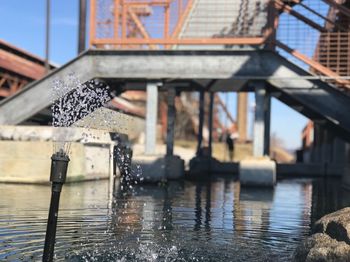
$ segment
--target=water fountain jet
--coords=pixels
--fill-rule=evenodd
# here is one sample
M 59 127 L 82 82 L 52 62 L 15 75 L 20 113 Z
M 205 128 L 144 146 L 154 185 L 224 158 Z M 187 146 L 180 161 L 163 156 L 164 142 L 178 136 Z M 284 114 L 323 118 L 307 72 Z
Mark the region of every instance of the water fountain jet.
M 101 82 L 92 80 L 82 85 L 76 77 L 71 73 L 68 83 L 59 80 L 55 80 L 54 85 L 54 91 L 52 104 L 53 125 L 56 129 L 54 139 L 54 152 L 51 158 L 51 168 L 50 181 L 52 185 L 51 191 L 51 199 L 49 212 L 47 226 L 43 256 L 43 261 L 53 261 L 56 233 L 60 196 L 63 185 L 66 181 L 69 158 L 70 143 L 67 139 L 69 132 L 67 128 L 73 125 L 73 124 L 105 104 L 110 98 L 106 86 Z

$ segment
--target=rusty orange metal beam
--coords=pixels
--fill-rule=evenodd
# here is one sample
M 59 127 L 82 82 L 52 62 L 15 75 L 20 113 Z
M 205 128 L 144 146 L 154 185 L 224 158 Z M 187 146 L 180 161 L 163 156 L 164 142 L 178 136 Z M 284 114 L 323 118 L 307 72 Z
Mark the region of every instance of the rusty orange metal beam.
M 11 95 L 17 92 L 19 88 L 19 81 L 17 80 L 13 80 L 10 86 L 10 93 Z
M 119 38 L 119 12 L 120 4 L 120 0 L 115 0 L 114 3 L 114 38 L 117 39 Z
M 167 39 L 169 38 L 170 16 L 170 3 L 168 0 L 168 5 L 163 8 L 165 8 L 164 21 L 164 38 Z M 170 47 L 167 45 L 165 45 L 165 49 L 167 49 Z
M 0 72 L 0 96 L 2 97 L 6 97 L 11 95 L 15 93 L 21 89 L 26 85 L 28 81 L 23 79 L 19 76 L 14 76 L 10 74 L 6 73 Z
M 17 73 L 17 74 L 21 75 L 30 79 L 38 79 L 44 76 L 46 71 L 44 66 L 33 62 L 26 59 L 4 50 L 0 50 L 0 68 L 2 68 L 8 71 Z
M 109 104 L 118 109 L 130 114 L 144 118 L 145 116 L 145 110 L 141 107 L 137 106 L 130 102 L 120 97 L 116 97 L 109 101 Z
M 168 38 L 169 34 L 169 30 L 170 16 L 170 6 L 168 5 L 163 8 L 165 8 L 164 25 L 164 38 Z
M 160 106 L 159 104 L 160 109 L 159 111 L 160 115 L 161 129 L 162 138 L 165 139 L 166 139 L 167 129 L 167 119 L 168 119 L 167 115 L 168 107 L 164 100 L 160 101 Z
M 0 88 L 0 97 L 6 97 L 10 96 L 10 91 L 6 89 L 2 88 Z
M 154 44 L 167 45 L 165 44 L 174 45 L 198 45 L 213 44 L 226 45 L 230 44 L 235 45 L 260 45 L 265 43 L 265 37 L 250 37 L 244 38 L 197 38 L 175 39 L 171 38 L 167 39 L 147 39 L 131 38 L 115 40 L 113 39 L 103 39 L 105 38 L 98 39 L 94 39 L 93 44 L 99 45 L 100 44 L 116 44 L 120 45 L 139 44 Z
M 182 0 L 178 0 L 178 17 L 182 11 L 183 5 L 183 1 Z
M 21 90 L 28 82 L 24 80 L 22 80 L 18 86 L 18 90 Z
M 96 0 L 91 0 L 90 3 L 90 36 L 89 38 L 90 46 L 94 43 L 92 43 L 95 38 L 96 34 L 96 21 L 97 23 L 96 16 Z
M 304 55 L 297 51 L 289 47 L 281 42 L 277 40 L 276 41 L 276 46 L 280 47 L 282 49 L 307 64 L 321 73 L 326 76 L 334 78 L 334 80 L 337 83 L 350 89 L 350 82 L 346 80 L 341 79 L 341 76 L 336 73 L 328 68 L 313 60 Z
M 150 37 L 147 31 L 144 27 L 142 23 L 139 19 L 137 15 L 135 14 L 133 10 L 129 9 L 127 10 L 131 18 L 134 22 L 137 28 L 141 34 L 145 39 L 149 39 Z
M 168 5 L 168 1 L 148 1 L 150 2 L 144 1 L 138 1 L 136 2 L 132 1 L 124 0 L 125 4 L 137 6 L 141 5 L 150 6 L 164 6 Z
M 188 0 L 188 2 L 185 9 L 183 13 L 179 19 L 177 25 L 176 25 L 174 30 L 171 36 L 171 38 L 177 38 L 180 32 L 183 27 L 184 23 L 188 16 L 193 6 L 193 0 Z M 179 14 L 180 16 L 180 13 Z
M 128 12 L 131 18 L 134 22 L 137 28 L 140 32 L 142 36 L 146 39 L 150 39 L 150 37 L 147 31 L 144 27 L 142 23 L 132 9 L 128 8 Z M 157 49 L 158 48 L 154 45 L 150 45 L 150 48 L 155 49 Z
M 126 39 L 127 35 L 127 10 L 128 8 L 125 0 L 122 0 L 122 30 L 121 37 L 122 39 Z
M 1 79 L 0 80 L 0 88 L 1 88 L 3 84 L 7 81 L 7 76 L 6 75 L 2 75 Z

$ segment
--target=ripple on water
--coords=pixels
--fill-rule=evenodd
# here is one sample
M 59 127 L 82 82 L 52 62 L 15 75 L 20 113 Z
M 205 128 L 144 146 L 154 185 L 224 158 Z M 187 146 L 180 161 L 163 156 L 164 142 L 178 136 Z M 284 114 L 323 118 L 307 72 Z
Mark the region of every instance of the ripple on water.
M 57 261 L 273 261 L 284 261 L 288 259 L 298 243 L 308 234 L 311 220 L 320 217 L 321 213 L 316 214 L 311 207 L 319 205 L 317 201 L 324 201 L 318 192 L 320 183 L 312 180 L 288 180 L 279 182 L 274 190 L 264 190 L 240 188 L 239 184 L 231 179 L 219 179 L 210 183 L 180 182 L 172 182 L 165 186 L 160 187 L 153 185 L 135 186 L 131 192 L 123 196 L 117 192 L 112 209 L 107 208 L 108 182 L 104 181 L 65 185 L 61 198 L 55 255 Z M 50 187 L 23 185 L 0 185 L 2 196 L 0 200 L 0 261 L 15 261 L 18 260 L 31 261 L 41 260 L 50 192 Z

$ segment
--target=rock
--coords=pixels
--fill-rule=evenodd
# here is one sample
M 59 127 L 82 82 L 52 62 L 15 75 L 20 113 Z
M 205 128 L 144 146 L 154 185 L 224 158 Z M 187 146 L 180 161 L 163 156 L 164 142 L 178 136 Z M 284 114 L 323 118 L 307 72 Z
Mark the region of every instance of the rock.
M 293 261 L 304 261 L 308 262 L 319 261 L 350 261 L 350 245 L 342 241 L 338 241 L 332 238 L 324 233 L 316 233 L 310 237 L 305 240 L 296 250 L 293 256 Z
M 313 228 L 313 233 L 325 233 L 334 239 L 340 241 L 344 241 L 350 245 L 350 208 L 348 207 L 343 209 L 342 209 L 330 214 L 326 215 L 320 219 L 316 222 Z
M 308 262 L 319 261 L 345 261 L 343 262 L 350 261 L 350 222 L 350 208 L 346 208 L 327 215 L 323 217 L 315 223 L 313 230 L 312 229 L 313 234 L 300 244 L 293 254 L 293 261 L 304 261 Z

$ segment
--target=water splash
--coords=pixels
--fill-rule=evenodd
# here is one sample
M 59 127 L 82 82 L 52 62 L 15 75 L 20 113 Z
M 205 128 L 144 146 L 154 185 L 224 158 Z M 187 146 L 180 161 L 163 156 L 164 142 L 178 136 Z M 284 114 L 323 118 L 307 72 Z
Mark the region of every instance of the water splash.
M 96 110 L 96 109 L 106 105 L 106 104 L 111 98 L 109 94 L 109 88 L 104 83 L 97 80 L 91 80 L 85 83 L 83 83 L 76 77 L 74 73 L 70 73 L 66 79 L 56 79 L 53 81 L 52 104 L 52 124 L 55 129 L 53 133 L 54 149 L 55 152 L 62 151 L 69 154 L 70 144 L 67 140 L 73 131 L 69 131 L 68 127 L 72 126 L 76 122 Z

